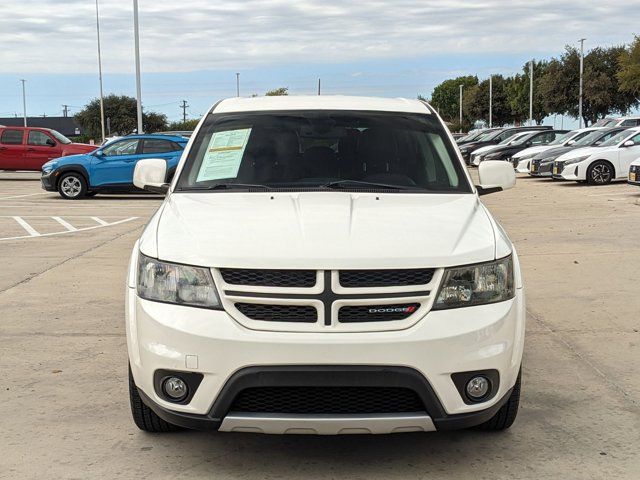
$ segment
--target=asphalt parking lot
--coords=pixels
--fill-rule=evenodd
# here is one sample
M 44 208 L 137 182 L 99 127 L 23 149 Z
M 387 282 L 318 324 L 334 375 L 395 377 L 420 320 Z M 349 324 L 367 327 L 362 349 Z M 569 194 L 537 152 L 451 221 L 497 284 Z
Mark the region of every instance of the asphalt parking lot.
M 472 431 L 384 436 L 312 437 L 186 432 L 156 436 L 139 432 L 129 416 L 123 300 L 125 271 L 130 250 L 146 221 L 162 201 L 157 196 L 100 196 L 80 201 L 63 201 L 57 194 L 41 191 L 37 174 L 0 173 L 0 368 L 3 378 L 0 401 L 0 478 L 338 478 L 361 479 L 418 478 L 640 479 L 640 302 L 638 272 L 640 251 L 640 189 L 621 183 L 597 187 L 520 177 L 514 190 L 482 198 L 503 224 L 519 250 L 527 289 L 529 311 L 523 374 L 523 399 L 518 419 L 509 432 L 493 434 Z

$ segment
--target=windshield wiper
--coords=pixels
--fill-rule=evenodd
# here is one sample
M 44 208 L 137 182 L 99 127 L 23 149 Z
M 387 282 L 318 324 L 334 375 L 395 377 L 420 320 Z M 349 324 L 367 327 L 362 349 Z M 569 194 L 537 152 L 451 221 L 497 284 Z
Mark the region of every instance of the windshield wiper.
M 389 190 L 410 190 L 415 188 L 409 187 L 370 182 L 344 179 L 346 180 L 339 180 L 320 185 L 318 188 L 331 189 L 353 188 L 364 189 L 375 188 Z
M 243 189 L 247 189 L 272 190 L 272 188 L 265 185 L 257 184 L 231 183 L 220 183 L 212 185 L 195 187 L 182 188 L 181 191 L 191 191 L 196 190 L 200 191 L 205 190 L 211 191 L 212 190 L 222 190 Z

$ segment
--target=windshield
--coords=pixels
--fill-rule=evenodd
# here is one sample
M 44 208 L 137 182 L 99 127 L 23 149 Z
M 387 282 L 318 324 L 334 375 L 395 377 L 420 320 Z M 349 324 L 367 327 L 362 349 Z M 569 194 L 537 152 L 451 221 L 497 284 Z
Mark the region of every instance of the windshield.
M 606 141 L 601 144 L 602 147 L 615 146 L 626 138 L 633 134 L 627 130 L 623 130 Z
M 590 146 L 602 137 L 607 135 L 606 133 L 599 131 L 594 131 L 589 133 L 573 144 L 572 146 L 577 147 L 581 147 Z
M 553 146 L 554 145 L 561 145 L 573 135 L 575 135 L 575 131 L 571 132 L 569 132 L 556 136 L 556 138 L 551 142 L 547 145 Z
M 50 130 L 50 132 L 60 143 L 64 144 L 68 144 L 72 143 L 71 140 L 66 137 L 60 133 L 54 130 Z
M 523 143 L 528 137 L 532 136 L 532 132 L 522 132 L 517 134 L 502 141 L 499 145 L 517 145 Z
M 465 173 L 445 130 L 434 116 L 404 113 L 333 111 L 313 110 L 303 111 L 210 114 L 203 124 L 192 146 L 176 187 L 177 191 L 193 190 L 268 189 L 288 189 L 399 190 L 433 192 L 472 192 Z

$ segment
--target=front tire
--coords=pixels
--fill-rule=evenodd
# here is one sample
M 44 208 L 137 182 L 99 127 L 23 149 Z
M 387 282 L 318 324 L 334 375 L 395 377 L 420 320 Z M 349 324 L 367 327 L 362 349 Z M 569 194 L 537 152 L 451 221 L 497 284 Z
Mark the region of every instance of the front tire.
M 608 184 L 612 181 L 614 174 L 613 166 L 609 162 L 603 161 L 597 161 L 592 163 L 587 170 L 587 182 L 591 185 L 604 185 Z
M 74 172 L 63 174 L 58 183 L 58 191 L 62 198 L 70 200 L 75 200 L 83 198 L 87 192 L 87 183 L 82 174 Z
M 513 389 L 512 392 L 507 401 L 492 418 L 476 427 L 478 429 L 486 431 L 500 431 L 508 429 L 515 421 L 518 411 L 521 387 L 521 371 L 520 371 Z
M 170 424 L 161 418 L 150 408 L 142 401 L 132 375 L 130 367 L 128 372 L 129 384 L 129 388 L 130 404 L 132 415 L 134 422 L 139 429 L 147 432 L 156 433 L 165 433 L 180 430 L 180 427 Z

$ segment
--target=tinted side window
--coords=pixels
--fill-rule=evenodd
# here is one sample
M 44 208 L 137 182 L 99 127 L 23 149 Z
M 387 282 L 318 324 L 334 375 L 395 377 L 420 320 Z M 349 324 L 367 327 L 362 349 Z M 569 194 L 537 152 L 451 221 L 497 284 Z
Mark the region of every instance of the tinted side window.
M 28 135 L 28 144 L 38 146 L 48 146 L 48 142 L 54 142 L 48 135 L 43 132 L 39 131 L 30 131 Z
M 143 142 L 142 154 L 155 154 L 168 153 L 174 151 L 174 147 L 171 142 L 166 140 L 152 139 L 145 139 Z
M 639 123 L 640 122 L 636 119 L 629 119 L 622 122 L 621 126 L 630 127 L 637 126 Z
M 15 130 L 5 129 L 0 138 L 0 143 L 7 144 L 17 145 L 22 144 L 23 134 L 23 130 Z
M 127 139 L 129 140 L 118 141 L 111 144 L 104 148 L 103 152 L 105 156 L 112 156 L 131 155 L 136 154 L 137 149 L 138 145 L 138 139 Z

